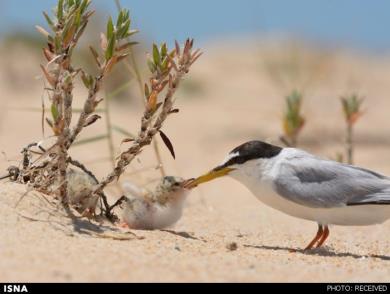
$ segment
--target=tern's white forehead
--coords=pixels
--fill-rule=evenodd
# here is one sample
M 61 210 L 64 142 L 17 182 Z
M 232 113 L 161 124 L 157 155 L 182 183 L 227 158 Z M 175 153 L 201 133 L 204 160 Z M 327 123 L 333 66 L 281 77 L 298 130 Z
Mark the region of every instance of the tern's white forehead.
M 239 152 L 233 152 L 229 153 L 225 159 L 223 161 L 221 165 L 224 165 L 232 159 L 238 156 L 239 156 Z

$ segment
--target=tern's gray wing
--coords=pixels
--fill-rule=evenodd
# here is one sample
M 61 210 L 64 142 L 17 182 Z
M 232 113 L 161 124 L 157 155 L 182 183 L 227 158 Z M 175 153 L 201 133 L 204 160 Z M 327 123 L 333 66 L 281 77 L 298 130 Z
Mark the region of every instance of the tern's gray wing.
M 303 155 L 297 155 L 281 163 L 278 175 L 274 181 L 275 188 L 278 194 L 289 200 L 302 205 L 317 208 L 323 208 L 338 207 L 352 205 L 375 204 L 390 204 L 390 179 L 374 172 L 364 169 L 327 160 L 322 159 L 307 154 Z

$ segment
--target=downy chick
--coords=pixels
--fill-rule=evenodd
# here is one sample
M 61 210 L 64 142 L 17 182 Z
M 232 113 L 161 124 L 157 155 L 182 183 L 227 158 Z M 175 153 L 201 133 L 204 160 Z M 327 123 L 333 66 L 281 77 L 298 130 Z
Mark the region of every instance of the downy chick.
M 185 202 L 190 190 L 184 187 L 186 181 L 178 177 L 166 176 L 160 181 L 153 192 L 146 193 L 138 188 L 129 183 L 124 183 L 123 188 L 127 195 L 123 212 L 123 221 L 132 229 L 144 230 L 163 229 L 173 225 L 181 218 Z

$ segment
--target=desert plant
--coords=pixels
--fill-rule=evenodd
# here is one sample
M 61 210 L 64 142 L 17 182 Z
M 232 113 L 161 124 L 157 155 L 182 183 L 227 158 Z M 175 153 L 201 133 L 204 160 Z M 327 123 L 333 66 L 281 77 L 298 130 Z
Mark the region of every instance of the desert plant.
M 361 109 L 362 104 L 364 101 L 364 99 L 353 93 L 352 95 L 341 97 L 341 101 L 344 117 L 346 123 L 345 144 L 346 153 L 347 159 L 349 164 L 353 164 L 354 146 L 353 134 L 353 130 L 354 126 L 363 113 Z
M 121 9 L 115 22 L 110 16 L 107 23 L 106 32 L 101 34 L 100 49 L 90 48 L 93 59 L 98 68 L 97 76 L 91 75 L 81 68 L 75 68 L 72 62 L 72 54 L 87 26 L 93 11 L 88 10 L 92 0 L 59 0 L 54 15 L 50 17 L 46 12 L 44 15 L 50 30 L 37 26 L 38 31 L 47 38 L 47 47 L 42 50 L 48 63 L 41 66 L 47 85 L 46 89 L 50 100 L 50 116 L 45 119 L 52 131 L 56 142 L 46 150 L 39 144 L 32 144 L 24 149 L 23 168 L 16 173 L 15 180 L 30 184 L 34 189 L 57 196 L 67 209 L 74 204 L 74 199 L 69 199 L 69 192 L 78 190 L 68 182 L 76 178 L 78 185 L 88 186 L 88 193 L 83 190 L 83 201 L 87 200 L 88 206 L 81 206 L 80 213 L 93 213 L 100 198 L 103 203 L 102 210 L 108 217 L 112 217 L 111 210 L 103 191 L 106 186 L 121 175 L 134 158 L 140 154 L 144 147 L 151 144 L 156 134 L 160 133 L 163 140 L 174 156 L 173 145 L 161 129 L 168 116 L 178 112 L 174 107 L 173 97 L 182 79 L 189 71 L 191 66 L 201 55 L 200 50 L 193 50 L 193 40 L 188 39 L 182 49 L 177 42 L 174 50 L 169 50 L 165 43 L 160 46 L 153 45 L 151 58 L 147 61 L 152 75 L 149 82 L 143 86 L 143 95 L 146 102 L 139 135 L 124 140 L 125 143 L 132 142 L 131 146 L 125 151 L 121 153 L 114 165 L 113 171 L 99 183 L 95 176 L 80 162 L 69 157 L 68 151 L 83 130 L 96 122 L 101 118 L 97 113 L 97 107 L 103 101 L 98 95 L 105 79 L 116 65 L 130 54 L 130 49 L 137 43 L 127 39 L 138 32 L 131 29 L 130 11 Z M 80 77 L 88 93 L 76 123 L 72 124 L 75 110 L 73 106 L 73 91 L 76 77 Z M 70 164 L 84 171 L 84 175 L 80 176 L 69 168 Z M 126 130 L 116 127 L 121 133 L 129 134 Z M 30 150 L 35 146 L 40 148 L 39 152 Z M 41 107 L 44 115 L 45 106 Z M 106 105 L 105 113 L 109 112 Z
M 298 141 L 298 137 L 301 131 L 305 124 L 305 119 L 302 114 L 302 105 L 303 95 L 299 91 L 295 90 L 285 98 L 286 106 L 283 117 L 283 125 L 284 135 L 281 136 L 281 140 L 288 146 L 292 146 L 293 147 L 297 146 Z
M 43 51 L 48 63 L 41 67 L 49 86 L 51 109 L 51 118 L 45 118 L 58 140 L 51 151 L 56 155 L 48 165 L 57 175 L 60 185 L 57 193 L 64 203 L 68 203 L 67 194 L 67 180 L 66 176 L 68 163 L 68 150 L 83 129 L 96 122 L 101 117 L 93 112 L 102 100 L 97 97 L 99 91 L 105 78 L 119 61 L 127 56 L 127 49 L 135 43 L 124 43 L 123 40 L 138 31 L 130 30 L 130 19 L 129 12 L 124 10 L 119 13 L 115 27 L 112 18 L 108 20 L 106 34 L 101 34 L 101 44 L 100 53 L 92 47 L 89 47 L 99 68 L 99 75 L 95 77 L 86 73 L 81 69 L 75 69 L 72 65 L 72 53 L 84 31 L 93 12 L 88 10 L 91 0 L 59 0 L 55 15 L 51 18 L 48 14 L 43 13 L 52 32 L 51 34 L 41 27 L 36 28 L 47 37 L 48 45 Z M 72 114 L 74 79 L 80 75 L 88 93 L 88 97 L 76 124 L 72 128 Z M 53 179 L 47 182 L 38 184 L 40 189 L 45 190 Z

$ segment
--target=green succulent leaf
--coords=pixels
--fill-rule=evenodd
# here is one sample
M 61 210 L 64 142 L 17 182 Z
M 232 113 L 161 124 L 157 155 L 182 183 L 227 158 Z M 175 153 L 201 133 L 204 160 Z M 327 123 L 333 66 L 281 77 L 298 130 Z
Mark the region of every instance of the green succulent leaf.
M 153 44 L 153 59 L 154 63 L 156 66 L 160 65 L 161 61 L 160 53 L 158 48 L 156 44 Z
M 361 107 L 364 101 L 364 99 L 359 97 L 355 94 L 353 94 L 353 95 L 345 97 L 341 97 L 341 100 L 345 118 L 347 121 L 353 124 L 359 117 L 362 114 Z
M 113 22 L 111 17 L 110 17 L 107 23 L 107 39 L 110 40 L 111 40 L 114 35 L 114 27 Z
M 59 116 L 59 113 L 56 105 L 53 103 L 51 107 L 51 111 L 52 117 L 54 121 L 58 121 L 57 120 Z
M 164 58 L 167 56 L 168 50 L 167 45 L 165 42 L 161 47 L 161 57 Z
M 105 58 L 106 56 L 106 61 L 110 60 L 113 57 L 114 53 L 115 46 L 116 40 L 114 35 L 109 39 L 107 40 L 109 40 L 108 45 L 106 51 Z
M 80 10 L 81 14 L 85 14 L 84 13 L 90 4 L 90 0 L 84 0 L 80 7 Z
M 122 9 L 119 13 L 117 21 L 117 27 L 120 27 L 124 19 L 124 12 Z
M 119 30 L 118 31 L 118 37 L 122 38 L 121 39 L 125 38 L 129 30 L 130 26 L 130 19 L 128 20 L 122 25 L 121 26 Z
M 89 89 L 91 88 L 91 83 L 90 76 L 82 72 L 81 77 L 82 80 L 86 88 Z
M 55 30 L 55 26 L 54 23 L 46 12 L 43 12 L 44 18 L 45 16 L 46 21 L 49 26 L 53 31 Z
M 150 59 L 148 59 L 147 62 L 148 67 L 151 72 L 152 73 L 156 72 L 157 68 L 154 62 Z
M 148 98 L 149 98 L 150 94 L 150 92 L 148 84 L 145 84 L 144 89 L 145 97 Z
M 58 2 L 57 11 L 57 18 L 59 21 L 62 20 L 64 11 L 64 2 L 63 0 L 59 0 Z

